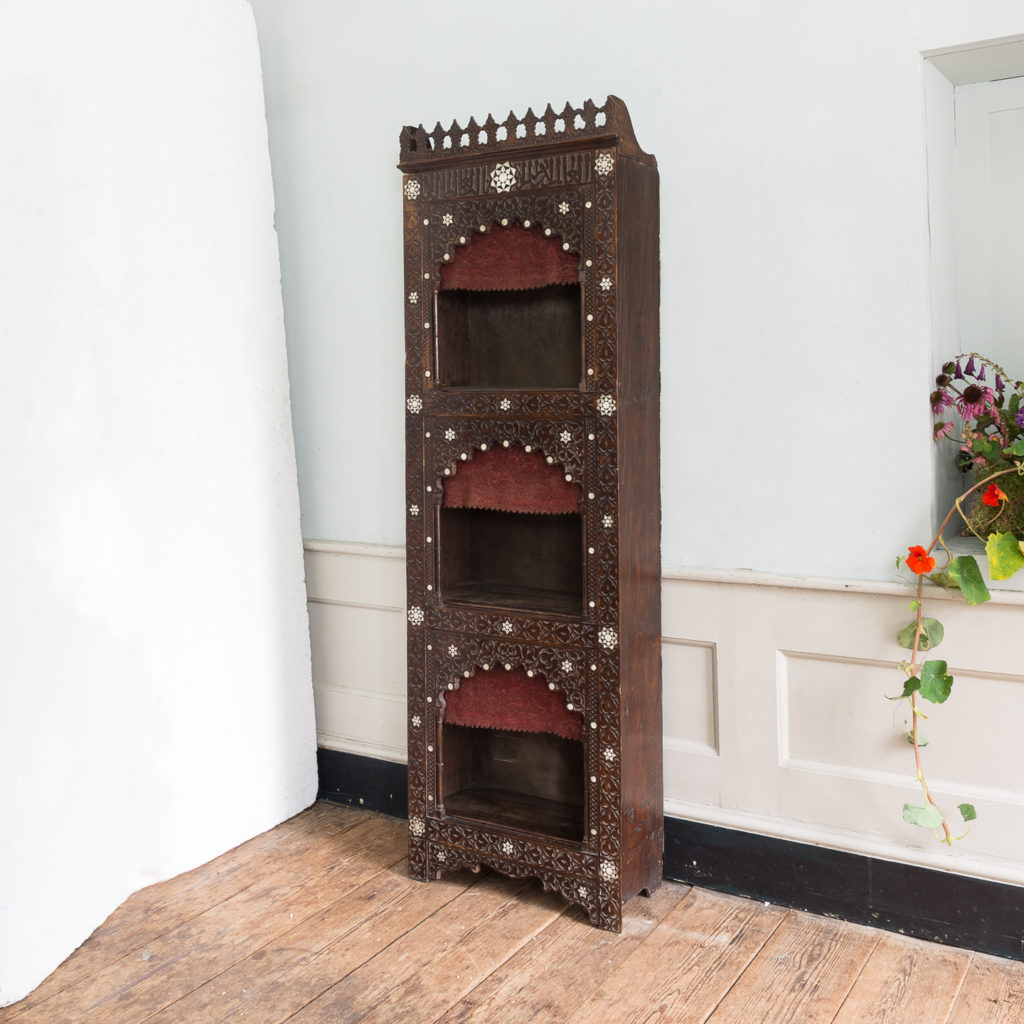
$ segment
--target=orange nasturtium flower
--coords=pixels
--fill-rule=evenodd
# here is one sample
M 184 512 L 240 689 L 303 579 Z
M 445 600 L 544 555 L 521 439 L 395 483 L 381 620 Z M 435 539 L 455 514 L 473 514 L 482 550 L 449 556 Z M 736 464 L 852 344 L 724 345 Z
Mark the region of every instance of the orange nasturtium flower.
M 997 507 L 1001 501 L 1007 501 L 1007 495 L 995 484 L 991 482 L 988 486 L 982 497 L 982 501 L 986 506 Z
M 928 555 L 924 547 L 919 545 L 908 548 L 909 554 L 905 561 L 908 568 L 913 572 L 920 575 L 931 572 L 935 565 L 935 558 Z

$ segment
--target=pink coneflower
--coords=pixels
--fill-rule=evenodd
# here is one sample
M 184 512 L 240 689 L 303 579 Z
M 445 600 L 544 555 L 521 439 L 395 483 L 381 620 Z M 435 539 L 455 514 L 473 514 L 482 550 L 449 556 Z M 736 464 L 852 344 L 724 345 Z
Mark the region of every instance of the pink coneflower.
M 939 389 L 931 393 L 930 400 L 933 413 L 938 415 L 946 408 L 953 404 L 953 400 L 950 394 L 943 389 Z
M 953 429 L 953 422 L 936 422 L 933 429 L 933 437 L 936 442 L 949 436 Z
M 969 384 L 955 401 L 956 408 L 964 419 L 972 419 L 982 415 L 987 405 L 994 400 L 994 394 L 990 388 L 984 388 L 974 384 Z

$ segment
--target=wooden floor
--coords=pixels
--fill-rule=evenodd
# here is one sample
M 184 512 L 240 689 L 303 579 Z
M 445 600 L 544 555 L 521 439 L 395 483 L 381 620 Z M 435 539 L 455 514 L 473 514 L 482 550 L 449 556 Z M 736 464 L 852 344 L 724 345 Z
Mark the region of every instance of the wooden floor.
M 368 812 L 321 803 L 193 872 L 143 890 L 130 898 L 26 1000 L 0 1010 L 0 1021 L 21 1024 L 163 1024 L 401 1022 L 409 1023 L 704 1022 L 711 1024 L 882 1024 L 982 1024 L 1024 1021 L 1024 965 L 667 882 L 652 899 L 636 898 L 628 906 L 621 936 L 592 929 L 581 914 L 531 883 L 466 872 L 424 885 L 406 878 L 404 822 Z

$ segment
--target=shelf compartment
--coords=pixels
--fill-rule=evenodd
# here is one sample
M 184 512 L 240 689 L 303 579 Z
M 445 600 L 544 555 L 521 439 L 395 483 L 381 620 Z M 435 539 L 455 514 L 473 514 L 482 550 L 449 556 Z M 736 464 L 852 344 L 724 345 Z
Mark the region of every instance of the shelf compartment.
M 442 727 L 441 803 L 447 816 L 576 843 L 583 842 L 585 818 L 583 742 L 546 734 L 522 733 L 447 724 Z
M 524 290 L 439 290 L 437 297 L 437 349 L 438 379 L 441 387 L 578 389 L 582 375 L 581 294 L 579 284 L 555 284 Z
M 440 594 L 442 602 L 499 607 L 565 615 L 582 615 L 583 605 L 583 526 L 580 514 L 517 513 L 475 508 L 440 508 L 439 551 Z
M 442 266 L 436 306 L 437 380 L 441 387 L 579 389 L 584 369 L 578 253 L 568 251 L 561 238 L 513 224 L 473 235 L 469 244 L 457 247 L 452 261 Z

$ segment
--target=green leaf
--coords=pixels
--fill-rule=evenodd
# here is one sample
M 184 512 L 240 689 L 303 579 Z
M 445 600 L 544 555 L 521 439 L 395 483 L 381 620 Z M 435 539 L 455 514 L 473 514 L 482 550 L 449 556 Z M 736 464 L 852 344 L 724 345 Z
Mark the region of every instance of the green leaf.
M 986 547 L 991 578 L 1000 580 L 1010 578 L 1020 569 L 1024 566 L 1024 553 L 1022 553 L 1020 544 L 1014 535 L 1009 533 L 994 533 L 989 536 Z
M 948 568 L 949 575 L 963 593 L 969 605 L 976 605 L 990 600 L 990 594 L 977 563 L 973 555 L 962 555 L 953 559 Z
M 942 641 L 944 637 L 944 628 L 939 620 L 932 618 L 926 617 L 922 619 L 922 636 L 919 650 L 924 651 L 932 649 L 938 646 Z
M 1017 439 L 1009 448 L 1005 449 L 1006 453 L 1019 457 L 1024 457 L 1024 436 Z
M 909 602 L 909 607 L 911 611 L 916 612 L 921 606 L 921 601 L 914 599 Z
M 907 803 L 903 808 L 903 818 L 906 822 L 933 830 L 941 827 L 943 819 L 941 812 L 933 805 L 916 805 Z
M 944 631 L 942 624 L 937 619 L 924 617 L 921 621 L 921 636 L 918 648 L 919 651 L 927 651 L 937 646 L 943 641 Z M 916 631 L 916 619 L 899 631 L 897 638 L 898 642 L 902 647 L 912 650 Z
M 922 698 L 936 704 L 944 703 L 949 697 L 954 680 L 952 676 L 947 674 L 947 662 L 940 660 L 925 661 L 921 672 L 920 693 Z
M 930 574 L 928 578 L 935 585 L 948 589 L 958 589 L 958 586 L 947 571 L 943 570 Z
M 899 696 L 887 698 L 894 701 L 904 699 L 908 697 L 915 691 L 921 688 L 921 680 L 915 676 L 911 676 L 905 683 L 903 692 Z
M 977 818 L 977 814 L 973 805 L 966 803 L 958 804 L 958 809 L 964 821 L 969 822 Z
M 928 745 L 928 740 L 919 731 L 918 736 L 918 747 L 922 748 Z M 907 731 L 906 736 L 907 742 L 912 746 L 914 742 L 913 731 Z
M 1001 458 L 1002 448 L 999 443 L 983 438 L 976 438 L 972 444 L 972 450 L 980 454 L 988 461 L 997 461 Z

